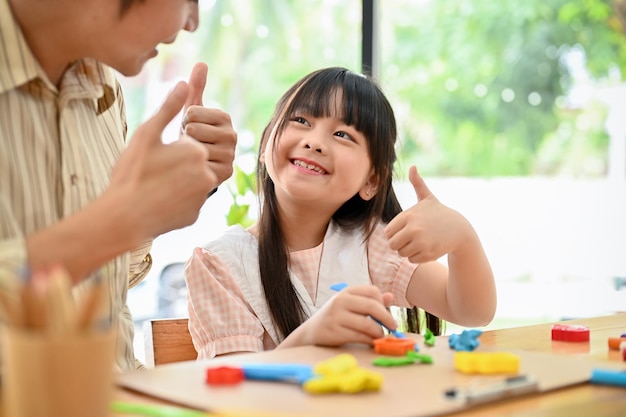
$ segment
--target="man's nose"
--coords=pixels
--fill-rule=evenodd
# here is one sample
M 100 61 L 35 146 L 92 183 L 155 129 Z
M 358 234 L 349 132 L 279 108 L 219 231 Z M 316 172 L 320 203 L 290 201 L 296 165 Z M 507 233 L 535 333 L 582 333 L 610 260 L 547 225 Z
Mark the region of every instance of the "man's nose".
M 194 32 L 198 28 L 199 24 L 199 7 L 197 2 L 190 2 L 190 11 L 186 22 L 183 29 L 189 32 Z

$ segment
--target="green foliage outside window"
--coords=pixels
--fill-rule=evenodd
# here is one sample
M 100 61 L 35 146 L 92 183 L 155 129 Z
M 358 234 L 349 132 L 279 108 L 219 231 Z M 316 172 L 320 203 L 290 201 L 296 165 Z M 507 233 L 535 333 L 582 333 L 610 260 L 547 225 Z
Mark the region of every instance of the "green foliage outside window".
M 401 156 L 405 163 L 417 163 L 426 174 L 444 176 L 501 176 L 550 175 L 600 176 L 606 173 L 608 139 L 603 126 L 605 112 L 599 102 L 575 103 L 569 95 L 583 81 L 597 87 L 611 82 L 611 75 L 622 71 L 626 44 L 620 27 L 616 27 L 614 10 L 604 1 L 531 0 L 522 2 L 506 0 L 496 2 L 450 0 L 423 2 L 416 13 L 395 13 L 391 6 L 385 7 L 385 17 L 393 21 L 386 39 L 381 77 L 392 94 L 392 102 L 403 110 L 400 120 L 403 142 Z M 573 67 L 567 62 L 582 56 L 581 66 Z M 589 79 L 580 79 L 582 71 L 589 71 Z M 402 4 L 407 9 L 412 2 L 407 1 Z
M 621 83 L 626 64 L 626 39 L 624 35 L 624 0 L 420 0 L 379 0 L 380 44 L 380 82 L 395 108 L 400 132 L 399 165 L 395 171 L 403 177 L 409 164 L 417 164 L 423 175 L 488 177 L 542 175 L 601 177 L 607 173 L 608 138 L 604 127 L 607 106 L 592 95 L 578 101 L 577 90 L 607 88 Z M 167 53 L 159 54 L 164 69 L 177 64 L 184 79 L 194 61 L 201 60 L 209 64 L 209 79 L 204 97 L 230 113 L 239 135 L 238 155 L 256 155 L 258 141 L 280 95 L 296 80 L 316 68 L 337 65 L 360 71 L 361 21 L 361 0 L 312 0 L 307 2 L 283 0 L 261 2 L 216 0 L 201 12 L 200 30 L 180 40 Z M 234 202 L 228 215 L 228 224 L 249 223 L 249 205 L 241 198 L 254 190 L 254 166 L 237 163 L 235 175 L 228 185 Z M 128 107 L 141 108 L 140 92 L 127 93 Z M 190 46 L 182 49 L 181 40 Z
M 255 178 L 254 173 L 247 173 L 243 171 L 236 165 L 234 169 L 232 184 L 229 190 L 233 199 L 233 203 L 228 211 L 226 218 L 228 225 L 232 225 L 239 224 L 243 227 L 249 227 L 254 223 L 249 216 L 250 204 L 241 201 L 242 196 L 244 196 L 249 193 L 256 194 Z

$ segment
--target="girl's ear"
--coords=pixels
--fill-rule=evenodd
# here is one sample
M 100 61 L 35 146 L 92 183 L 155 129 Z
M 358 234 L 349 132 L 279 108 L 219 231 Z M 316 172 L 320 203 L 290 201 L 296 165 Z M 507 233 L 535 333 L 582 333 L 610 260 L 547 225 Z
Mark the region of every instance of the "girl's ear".
M 270 122 L 265 128 L 262 134 L 260 146 L 259 159 L 259 163 L 264 164 L 265 162 L 265 154 L 269 137 L 272 134 L 273 126 Z
M 378 176 L 374 173 L 372 168 L 368 179 L 361 189 L 360 188 L 359 194 L 362 199 L 366 201 L 373 199 L 377 192 L 379 180 Z
M 263 138 L 262 143 L 260 144 L 259 163 L 264 164 L 266 159 L 265 156 L 267 145 L 267 138 Z

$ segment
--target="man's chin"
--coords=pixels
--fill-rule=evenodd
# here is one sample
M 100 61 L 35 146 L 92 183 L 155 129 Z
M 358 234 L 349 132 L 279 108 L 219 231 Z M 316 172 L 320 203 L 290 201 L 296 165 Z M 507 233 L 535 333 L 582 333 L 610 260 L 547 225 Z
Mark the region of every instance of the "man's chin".
M 132 64 L 113 66 L 114 69 L 124 76 L 129 77 L 135 76 L 139 74 L 143 69 L 147 61 L 148 60 L 142 59 L 143 60 L 138 60 L 132 63 Z

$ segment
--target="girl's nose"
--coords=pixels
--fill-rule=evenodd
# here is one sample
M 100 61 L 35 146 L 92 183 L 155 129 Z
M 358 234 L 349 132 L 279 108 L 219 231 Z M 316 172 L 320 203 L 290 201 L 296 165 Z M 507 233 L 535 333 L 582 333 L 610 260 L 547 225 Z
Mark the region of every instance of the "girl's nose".
M 323 151 L 321 146 L 319 145 L 312 145 L 308 143 L 305 143 L 305 147 L 306 149 L 310 149 L 316 152 L 321 154 Z

